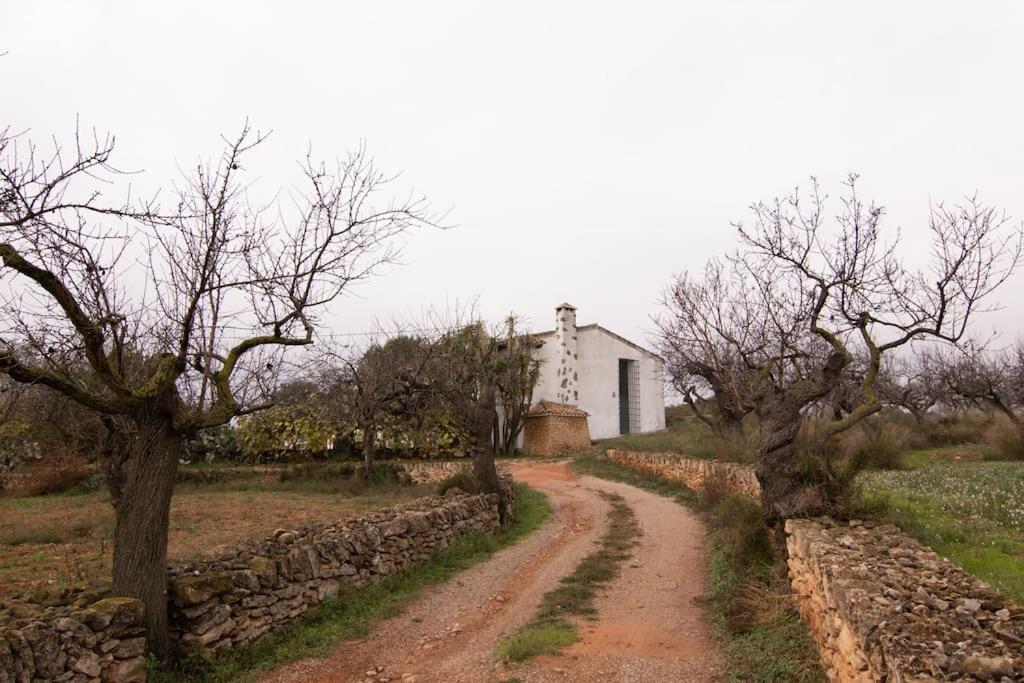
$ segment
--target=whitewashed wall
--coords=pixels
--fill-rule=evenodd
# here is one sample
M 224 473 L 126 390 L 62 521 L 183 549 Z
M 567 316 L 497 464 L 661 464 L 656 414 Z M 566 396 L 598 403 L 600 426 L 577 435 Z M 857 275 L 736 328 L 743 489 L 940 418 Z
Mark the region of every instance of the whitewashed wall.
M 658 431 L 665 428 L 664 415 L 663 371 L 661 360 L 638 349 L 597 326 L 587 326 L 578 329 L 577 365 L 579 394 L 578 407 L 590 414 L 589 425 L 591 438 L 600 439 L 619 436 L 618 359 L 636 360 L 639 365 L 640 395 L 640 432 Z M 541 400 L 558 401 L 560 379 L 556 374 L 559 366 L 554 334 L 541 337 L 544 344 L 538 352 L 542 362 L 539 380 L 534 393 L 534 402 Z

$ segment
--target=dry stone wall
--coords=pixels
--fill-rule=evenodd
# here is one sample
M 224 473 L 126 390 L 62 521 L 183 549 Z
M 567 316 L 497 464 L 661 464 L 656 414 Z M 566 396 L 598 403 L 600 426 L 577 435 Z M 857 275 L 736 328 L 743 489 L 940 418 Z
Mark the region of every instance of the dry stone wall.
M 145 652 L 146 648 L 142 604 L 131 598 L 106 598 L 97 600 L 96 595 L 82 591 L 65 591 L 48 596 L 49 605 L 14 603 L 6 605 L 0 619 L 0 683 L 39 681 L 97 681 L 127 683 L 144 681 L 146 676 Z
M 723 487 L 726 491 L 747 497 L 756 502 L 760 502 L 760 486 L 756 478 L 752 467 L 736 463 L 724 462 L 712 459 L 697 459 L 684 457 L 673 453 L 612 450 L 607 450 L 607 458 L 628 467 L 653 474 L 667 480 L 679 482 L 696 491 L 705 491 L 710 486 Z
M 394 462 L 400 466 L 407 472 L 414 483 L 421 484 L 438 483 L 456 474 L 472 472 L 472 462 L 468 459 L 451 461 L 387 461 Z
M 246 545 L 229 554 L 197 564 L 172 567 L 170 582 L 172 636 L 181 652 L 196 652 L 204 656 L 248 644 L 265 633 L 280 628 L 347 587 L 362 586 L 402 570 L 449 546 L 458 537 L 471 532 L 490 532 L 498 527 L 498 495 L 467 495 L 455 492 L 444 498 L 428 498 L 336 524 L 313 525 L 296 530 L 278 530 L 272 537 Z
M 840 523 L 829 520 L 788 520 L 786 524 L 790 576 L 799 609 L 817 643 L 830 681 L 998 681 L 1002 683 L 1024 680 L 1024 611 L 977 579 L 892 526 L 858 522 Z
M 179 653 L 196 653 L 209 659 L 221 651 L 242 646 L 291 622 L 345 588 L 365 586 L 430 557 L 467 533 L 492 532 L 499 527 L 498 494 L 468 495 L 454 488 L 444 497 L 430 497 L 333 524 L 316 524 L 294 530 L 280 529 L 271 537 L 246 543 L 225 554 L 193 564 L 175 565 L 169 569 L 169 606 L 172 638 Z M 104 597 L 103 591 L 59 590 L 0 605 L 0 683 L 39 681 L 95 681 L 129 683 L 145 680 L 145 635 L 142 604 L 130 598 Z M 499 482 L 511 511 L 515 508 L 511 477 L 504 471 Z

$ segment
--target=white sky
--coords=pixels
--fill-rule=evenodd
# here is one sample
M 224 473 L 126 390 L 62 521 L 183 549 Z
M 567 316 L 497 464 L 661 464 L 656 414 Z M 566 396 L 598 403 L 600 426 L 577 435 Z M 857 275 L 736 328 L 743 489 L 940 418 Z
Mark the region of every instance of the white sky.
M 863 193 L 888 206 L 890 226 L 902 226 L 907 253 L 921 256 L 929 198 L 956 200 L 973 191 L 1018 219 L 1024 217 L 1024 2 L 520 2 L 512 3 L 452 2 L 9 2 L 0 31 L 0 121 L 40 139 L 71 134 L 75 120 L 117 134 L 119 166 L 145 170 L 149 182 L 171 183 L 177 168 L 219 151 L 218 134 L 237 132 L 245 117 L 275 134 L 248 163 L 268 189 L 299 180 L 294 163 L 311 143 L 320 156 L 339 157 L 365 139 L 381 168 L 398 171 L 440 209 L 451 207 L 456 230 L 415 233 L 407 244 L 405 262 L 336 305 L 331 327 L 338 333 L 367 330 L 374 317 L 412 316 L 425 307 L 478 298 L 481 309 L 492 320 L 513 309 L 541 328 L 550 327 L 556 303 L 575 303 L 581 324 L 595 322 L 644 343 L 659 293 L 675 272 L 695 268 L 736 244 L 730 220 L 746 217 L 749 202 L 775 197 L 816 174 L 834 195 L 848 170 L 861 173 Z M 1024 272 L 998 296 L 1007 308 L 981 322 L 1013 336 L 1024 330 Z

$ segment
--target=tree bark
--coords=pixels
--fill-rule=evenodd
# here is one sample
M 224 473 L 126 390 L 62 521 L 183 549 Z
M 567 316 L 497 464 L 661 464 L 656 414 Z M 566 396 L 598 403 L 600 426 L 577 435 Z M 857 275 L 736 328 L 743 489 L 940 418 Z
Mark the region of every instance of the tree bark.
M 489 493 L 497 493 L 499 497 L 499 520 L 503 525 L 510 521 L 508 517 L 509 503 L 500 487 L 495 462 L 492 438 L 496 414 L 496 388 L 492 385 L 486 385 L 480 389 L 480 393 L 473 407 L 474 414 L 470 432 L 470 444 L 473 457 L 473 472 L 483 491 Z
M 805 480 L 796 444 L 802 421 L 799 405 L 788 401 L 781 397 L 775 397 L 762 403 L 758 410 L 761 433 L 757 454 L 756 476 L 761 487 L 761 496 L 764 519 L 768 526 L 777 529 L 787 518 L 812 516 L 823 511 L 825 503 L 820 487 Z
M 374 455 L 374 448 L 375 434 L 372 427 L 368 426 L 362 427 L 363 437 L 363 466 L 364 480 L 368 482 L 370 477 Z
M 115 509 L 115 522 L 113 556 L 113 594 L 139 599 L 144 607 L 148 650 L 162 661 L 169 655 L 167 589 L 167 545 L 170 505 L 178 462 L 183 452 L 184 438 L 174 427 L 171 418 L 165 415 L 153 415 L 135 420 L 136 433 L 125 443 L 124 450 L 106 470 Z

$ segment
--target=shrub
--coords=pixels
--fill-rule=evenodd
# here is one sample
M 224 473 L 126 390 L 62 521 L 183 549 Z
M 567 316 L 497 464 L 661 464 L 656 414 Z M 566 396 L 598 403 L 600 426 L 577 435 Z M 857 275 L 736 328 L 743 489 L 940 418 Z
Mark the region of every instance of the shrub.
M 1007 419 L 1001 418 L 994 421 L 984 434 L 984 442 L 987 446 L 985 454 L 986 459 L 999 460 L 1024 460 L 1024 433 Z
M 992 415 L 986 412 L 976 411 L 964 411 L 955 413 L 929 414 L 919 421 L 908 419 L 908 431 L 910 435 L 910 446 L 914 448 L 926 448 L 951 446 L 982 442 L 986 429 L 992 424 Z
M 879 421 L 866 424 L 847 437 L 845 445 L 848 456 L 856 462 L 859 468 L 888 469 L 899 469 L 901 456 L 908 448 L 908 441 L 903 431 L 889 421 Z
M 10 495 L 18 497 L 25 497 L 65 493 L 73 490 L 91 477 L 94 473 L 85 460 L 79 457 L 61 457 L 37 464 L 25 472 L 25 476 L 11 489 Z
M 466 493 L 477 493 L 480 489 L 479 483 L 471 472 L 460 472 L 450 476 L 438 483 L 437 490 L 437 495 L 444 495 L 451 489 L 457 488 Z
M 363 463 L 344 462 L 340 463 L 306 463 L 293 466 L 282 471 L 279 476 L 281 482 L 296 481 L 344 481 L 349 483 L 353 491 L 364 486 L 406 486 L 412 484 L 412 479 L 402 466 L 394 463 L 373 463 L 368 477 L 364 475 Z
M 193 438 L 186 443 L 187 459 L 193 462 L 202 462 L 225 461 L 234 462 L 242 460 L 242 452 L 237 442 L 235 429 L 228 425 L 202 430 Z
M 753 502 L 743 497 L 734 494 L 725 497 L 711 508 L 712 525 L 716 528 L 716 542 L 723 550 L 733 568 L 737 570 L 749 570 L 752 565 L 761 564 L 768 565 L 774 561 L 774 554 L 768 530 L 764 523 L 761 509 Z

